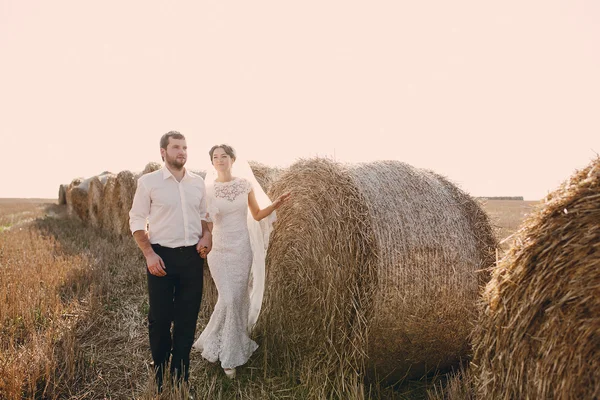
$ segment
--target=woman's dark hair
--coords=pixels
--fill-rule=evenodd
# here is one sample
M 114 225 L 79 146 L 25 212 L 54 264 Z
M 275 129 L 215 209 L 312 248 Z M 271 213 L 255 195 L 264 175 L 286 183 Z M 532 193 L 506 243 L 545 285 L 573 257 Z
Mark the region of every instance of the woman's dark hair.
M 236 159 L 236 155 L 235 150 L 234 148 L 226 144 L 219 144 L 221 145 L 216 145 L 211 148 L 209 152 L 211 163 L 212 163 L 214 151 L 218 148 L 222 148 L 225 152 L 227 154 L 233 159 L 235 160 Z

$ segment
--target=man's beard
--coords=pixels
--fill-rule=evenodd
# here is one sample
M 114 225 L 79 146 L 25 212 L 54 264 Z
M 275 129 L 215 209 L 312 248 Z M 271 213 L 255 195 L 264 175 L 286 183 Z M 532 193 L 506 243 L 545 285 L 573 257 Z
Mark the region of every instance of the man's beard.
M 186 160 L 180 161 L 176 158 L 171 158 L 168 156 L 166 156 L 165 159 L 166 164 L 167 164 L 171 167 L 177 170 L 181 170 L 184 167 Z

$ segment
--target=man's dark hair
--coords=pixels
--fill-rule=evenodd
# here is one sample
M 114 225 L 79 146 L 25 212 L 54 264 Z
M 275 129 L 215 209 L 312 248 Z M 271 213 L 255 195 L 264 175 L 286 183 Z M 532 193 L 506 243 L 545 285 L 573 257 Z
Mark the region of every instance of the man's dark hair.
M 167 150 L 170 138 L 176 139 L 180 139 L 185 140 L 185 139 L 184 135 L 177 131 L 169 131 L 162 136 L 160 140 L 160 148 Z M 161 160 L 165 161 L 163 156 Z

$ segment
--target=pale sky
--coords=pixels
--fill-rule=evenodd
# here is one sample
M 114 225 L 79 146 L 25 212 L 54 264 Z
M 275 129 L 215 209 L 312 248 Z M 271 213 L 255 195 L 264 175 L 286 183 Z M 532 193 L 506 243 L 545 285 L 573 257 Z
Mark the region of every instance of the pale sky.
M 443 174 L 474 196 L 521 196 L 538 201 L 574 171 L 587 165 L 600 151 L 600 2 L 592 0 L 532 1 L 523 0 L 351 1 L 314 0 L 230 1 L 46 1 L 0 0 L 0 141 L 2 148 L 0 197 L 57 197 L 59 185 L 79 176 L 88 177 L 104 171 L 141 170 L 148 161 L 160 161 L 158 141 L 163 133 L 176 129 L 186 135 L 189 148 L 188 166 L 199 161 L 213 144 L 224 142 L 245 149 L 244 157 L 268 164 L 286 166 L 303 157 L 328 156 L 348 162 L 394 159 Z

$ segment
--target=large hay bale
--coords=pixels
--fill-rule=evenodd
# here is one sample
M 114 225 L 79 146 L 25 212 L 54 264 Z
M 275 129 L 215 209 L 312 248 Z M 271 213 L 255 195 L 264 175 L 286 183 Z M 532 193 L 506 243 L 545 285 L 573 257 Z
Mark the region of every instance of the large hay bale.
M 333 395 L 344 397 L 352 391 L 351 385 L 361 385 L 363 373 L 374 380 L 384 380 L 390 383 L 452 366 L 468 355 L 468 338 L 480 288 L 481 271 L 493 264 L 496 243 L 486 215 L 474 200 L 444 179 L 430 172 L 416 169 L 404 163 L 391 161 L 347 166 L 321 158 L 296 162 L 274 182 L 270 192 L 272 198 L 290 190 L 293 194 L 289 205 L 280 208 L 269 247 L 267 261 L 266 294 L 261 322 L 267 355 L 294 367 L 302 380 L 323 379 L 348 392 Z
M 137 177 L 130 171 L 125 170 L 118 173 L 116 179 L 115 186 L 112 191 L 112 206 L 110 207 L 113 214 L 113 219 L 114 223 L 113 228 L 113 232 L 118 235 L 131 235 L 129 224 L 129 212 L 133 203 L 133 199 L 137 185 Z
M 526 219 L 515 236 L 514 243 L 495 269 L 485 291 L 478 323 L 473 334 L 474 358 L 472 366 L 477 380 L 477 392 L 480 399 L 600 399 L 600 157 L 582 170 L 577 172 L 546 198 L 543 204 Z
M 59 187 L 58 200 L 58 204 L 61 205 L 65 205 L 67 204 L 67 200 L 66 196 L 67 190 L 69 186 L 68 184 L 61 184 Z
M 114 174 L 109 173 L 107 174 L 99 175 L 91 178 L 89 185 L 88 196 L 89 221 L 92 226 L 96 228 L 102 228 L 102 216 L 104 205 L 103 196 L 105 185 L 109 177 L 114 176 Z
M 270 188 L 272 184 L 278 177 L 282 173 L 283 169 L 276 167 L 271 167 L 256 161 L 249 161 L 249 164 L 258 182 L 264 191 L 268 193 Z
M 75 215 L 84 222 L 88 222 L 89 220 L 88 197 L 89 185 L 93 177 L 81 181 L 78 185 L 72 187 L 68 192 L 68 206 L 69 204 L 68 210 L 71 216 Z

